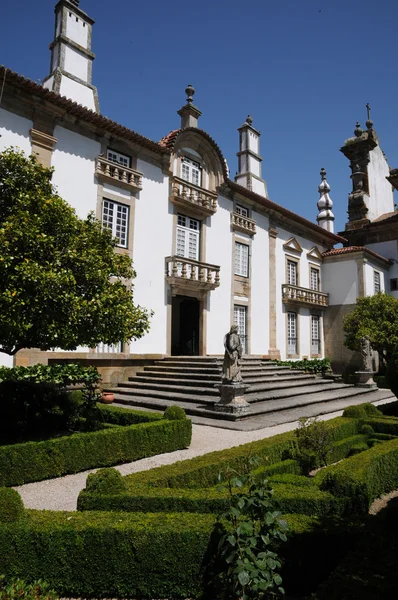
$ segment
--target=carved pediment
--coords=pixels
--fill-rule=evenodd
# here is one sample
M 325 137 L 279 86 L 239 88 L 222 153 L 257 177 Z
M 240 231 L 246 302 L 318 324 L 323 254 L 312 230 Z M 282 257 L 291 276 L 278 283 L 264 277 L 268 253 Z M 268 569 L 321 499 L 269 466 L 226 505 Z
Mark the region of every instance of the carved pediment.
M 295 237 L 293 237 L 288 240 L 283 245 L 284 250 L 292 252 L 295 254 L 300 254 L 304 251 L 303 250 L 301 246 Z
M 307 258 L 310 259 L 322 262 L 323 258 L 322 259 L 322 255 L 319 250 L 315 245 L 307 254 Z

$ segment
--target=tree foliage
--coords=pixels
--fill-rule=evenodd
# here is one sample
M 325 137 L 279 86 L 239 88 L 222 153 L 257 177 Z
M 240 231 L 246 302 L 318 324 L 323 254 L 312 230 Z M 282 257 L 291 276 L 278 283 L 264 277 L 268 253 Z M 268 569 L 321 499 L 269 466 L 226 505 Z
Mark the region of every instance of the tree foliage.
M 73 208 L 57 195 L 51 182 L 52 170 L 40 165 L 35 157 L 29 157 L 11 148 L 0 154 L 0 350 L 12 355 L 22 348 L 29 348 L 74 350 L 79 345 L 94 347 L 101 342 L 109 344 L 140 338 L 149 328 L 149 311 L 134 305 L 131 286 L 125 285 L 136 276 L 130 258 L 125 254 L 114 253 L 116 242 L 91 213 L 84 221 L 78 218 Z
M 391 360 L 398 348 L 398 300 L 390 296 L 383 293 L 379 293 L 373 296 L 369 296 L 357 299 L 357 304 L 351 313 L 347 315 L 344 321 L 345 345 L 352 350 L 359 350 L 361 338 L 367 337 L 369 340 L 373 349 L 381 354 L 388 363 Z

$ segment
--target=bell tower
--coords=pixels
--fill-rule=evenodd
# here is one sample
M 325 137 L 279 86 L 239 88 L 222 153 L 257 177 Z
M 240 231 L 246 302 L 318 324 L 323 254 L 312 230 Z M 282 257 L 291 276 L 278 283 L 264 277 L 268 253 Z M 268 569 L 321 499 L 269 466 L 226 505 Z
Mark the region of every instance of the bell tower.
M 84 106 L 96 112 L 100 113 L 97 89 L 92 84 L 92 64 L 95 57 L 91 50 L 92 28 L 94 22 L 79 6 L 79 0 L 59 0 L 55 7 L 55 33 L 53 42 L 50 44 L 51 56 L 50 74 L 43 82 L 43 86 Z

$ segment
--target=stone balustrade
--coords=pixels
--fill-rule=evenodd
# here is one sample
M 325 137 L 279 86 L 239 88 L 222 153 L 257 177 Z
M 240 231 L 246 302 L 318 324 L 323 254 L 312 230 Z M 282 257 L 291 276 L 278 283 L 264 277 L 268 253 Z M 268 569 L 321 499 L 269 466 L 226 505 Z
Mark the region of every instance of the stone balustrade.
M 292 303 L 304 305 L 309 305 L 321 307 L 328 307 L 328 294 L 324 292 L 319 291 L 288 284 L 282 284 L 282 299 L 284 303 Z
M 237 230 L 250 235 L 254 235 L 256 232 L 256 221 L 247 217 L 245 217 L 236 212 L 231 212 L 231 225 L 233 230 Z
M 166 258 L 166 276 L 168 283 L 172 286 L 174 294 L 178 294 L 188 290 L 199 292 L 207 292 L 216 288 L 220 285 L 220 267 L 218 266 L 174 255 Z
M 96 168 L 95 172 L 98 179 L 115 186 L 134 191 L 140 191 L 142 188 L 142 173 L 135 170 L 108 160 L 106 158 L 99 156 L 96 160 Z
M 192 208 L 204 216 L 208 216 L 214 214 L 217 209 L 217 194 L 188 182 L 176 176 L 171 179 L 171 194 L 170 201 L 183 207 L 188 207 Z

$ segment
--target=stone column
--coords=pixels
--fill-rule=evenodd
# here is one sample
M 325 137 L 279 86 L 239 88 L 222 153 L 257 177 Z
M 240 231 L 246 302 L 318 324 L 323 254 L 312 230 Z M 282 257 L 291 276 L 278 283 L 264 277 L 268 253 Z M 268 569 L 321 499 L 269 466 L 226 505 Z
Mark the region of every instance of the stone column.
M 280 351 L 277 347 L 277 325 L 276 318 L 277 320 L 276 299 L 276 240 L 278 233 L 275 227 L 270 226 L 268 230 L 269 238 L 269 347 L 270 345 L 268 352 L 269 358 L 273 359 L 280 360 Z

